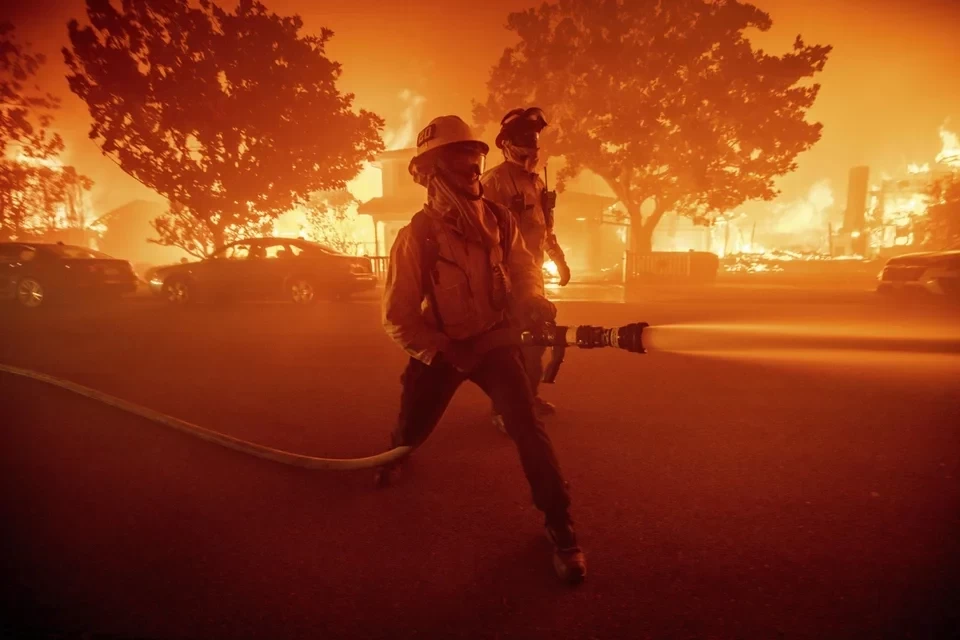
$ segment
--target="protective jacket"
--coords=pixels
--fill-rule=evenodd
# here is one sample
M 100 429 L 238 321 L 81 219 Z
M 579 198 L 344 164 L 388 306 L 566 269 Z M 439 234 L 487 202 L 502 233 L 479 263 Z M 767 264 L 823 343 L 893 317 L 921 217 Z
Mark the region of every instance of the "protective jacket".
M 507 160 L 484 173 L 481 177 L 485 197 L 507 208 L 516 219 L 527 248 L 532 255 L 538 267 L 542 267 L 546 255 L 556 262 L 564 261 L 564 256 L 554 233 L 554 223 L 552 214 L 546 214 L 543 208 L 543 194 L 547 188 L 538 174 L 529 172 L 519 164 Z M 543 292 L 542 272 L 538 272 L 539 292 Z
M 423 211 L 427 216 L 438 245 L 438 254 L 433 271 L 433 296 L 438 308 L 433 308 L 422 279 L 423 247 L 410 224 L 401 229 L 392 247 L 382 303 L 382 319 L 387 334 L 413 357 L 427 364 L 453 340 L 463 340 L 483 334 L 505 319 L 506 310 L 495 304 L 495 277 L 490 262 L 490 254 L 480 239 L 458 225 L 455 217 L 442 215 L 427 207 Z M 526 248 L 517 224 L 509 214 L 501 209 L 500 216 L 507 221 L 508 247 L 504 265 L 509 275 L 513 300 L 521 300 L 540 293 L 542 279 L 540 266 Z M 497 217 L 496 204 L 484 200 L 484 215 Z M 439 329 L 436 314 L 441 318 L 443 327 Z

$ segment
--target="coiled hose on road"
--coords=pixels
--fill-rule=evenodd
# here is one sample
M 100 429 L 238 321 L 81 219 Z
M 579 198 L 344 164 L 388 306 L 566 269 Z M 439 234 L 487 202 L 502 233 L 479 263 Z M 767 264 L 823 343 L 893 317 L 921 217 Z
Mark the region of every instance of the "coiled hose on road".
M 70 381 L 27 369 L 0 364 L 0 372 L 45 383 L 65 390 L 201 439 L 243 453 L 286 465 L 315 470 L 352 470 L 367 469 L 385 465 L 404 457 L 412 451 L 414 447 L 402 446 L 370 457 L 339 459 L 307 456 L 271 448 L 246 441 L 202 427 Z

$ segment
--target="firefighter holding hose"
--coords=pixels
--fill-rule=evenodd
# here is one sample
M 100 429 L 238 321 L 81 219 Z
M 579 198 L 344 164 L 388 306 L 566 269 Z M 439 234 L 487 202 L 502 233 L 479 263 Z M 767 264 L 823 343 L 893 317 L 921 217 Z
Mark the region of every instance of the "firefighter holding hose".
M 534 401 L 519 346 L 502 346 L 480 353 L 470 345 L 508 322 L 507 311 L 530 319 L 555 317 L 555 307 L 543 297 L 541 265 L 526 248 L 515 216 L 485 197 L 481 177 L 488 148 L 458 116 L 445 116 L 434 119 L 418 136 L 416 155 L 408 167 L 415 181 L 427 189 L 426 204 L 400 232 L 391 250 L 382 308 L 384 326 L 389 336 L 411 356 L 403 375 L 399 417 L 390 446 L 418 446 L 430 435 L 459 386 L 467 379 L 475 383 L 489 396 L 516 448 L 536 506 L 544 515 L 547 534 L 554 546 L 553 566 L 560 578 L 573 584 L 582 580 L 586 574 L 585 556 L 578 545 L 569 511 L 570 498 L 550 439 L 535 413 Z M 397 463 L 378 469 L 377 482 L 384 486 L 395 480 L 401 465 Z
M 554 218 L 555 192 L 548 191 L 538 172 L 541 159 L 539 140 L 540 133 L 548 124 L 542 110 L 536 107 L 526 109 L 518 108 L 510 111 L 503 117 L 495 145 L 503 151 L 504 161 L 484 174 L 481 178 L 485 196 L 508 209 L 514 217 L 527 248 L 531 253 L 537 266 L 538 291 L 542 296 L 544 292 L 542 272 L 545 256 L 549 256 L 556 266 L 560 277 L 559 284 L 565 287 L 571 276 L 565 257 L 554 232 Z M 530 346 L 523 349 L 524 365 L 534 397 L 535 409 L 540 417 L 555 414 L 555 405 L 542 399 L 538 392 L 544 369 L 542 364 L 546 348 L 541 346 Z M 494 409 L 493 422 L 503 430 L 502 418 Z

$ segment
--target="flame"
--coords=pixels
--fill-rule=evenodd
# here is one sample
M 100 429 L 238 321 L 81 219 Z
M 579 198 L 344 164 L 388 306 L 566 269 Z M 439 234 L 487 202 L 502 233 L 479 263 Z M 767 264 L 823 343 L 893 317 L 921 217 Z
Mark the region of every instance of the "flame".
M 960 138 L 957 133 L 948 130 L 942 125 L 939 130 L 942 146 L 940 153 L 936 157 L 936 161 L 953 168 L 960 169 Z
M 15 156 L 14 161 L 21 164 L 38 167 L 44 167 L 52 169 L 56 171 L 61 171 L 64 166 L 63 162 L 57 157 L 47 158 L 39 158 L 27 155 L 21 152 Z
M 384 141 L 387 150 L 396 150 L 410 147 L 414 143 L 421 119 L 425 97 L 405 88 L 398 96 L 406 105 L 402 113 L 403 124 L 397 129 L 385 132 Z
M 774 205 L 773 210 L 777 217 L 774 229 L 775 233 L 782 234 L 799 234 L 815 230 L 821 230 L 825 228 L 827 223 L 827 211 L 835 204 L 835 198 L 829 180 L 823 179 L 812 185 L 805 197 L 785 204 Z M 755 252 L 748 249 L 743 251 L 749 253 Z
M 913 174 L 930 173 L 930 166 L 928 162 L 922 165 L 912 163 L 908 165 L 907 170 L 909 174 Z
M 908 193 L 910 194 L 895 193 L 888 195 L 883 202 L 884 210 L 884 223 L 902 227 L 911 224 L 913 218 L 925 216 L 929 202 L 929 197 L 925 194 L 920 192 Z

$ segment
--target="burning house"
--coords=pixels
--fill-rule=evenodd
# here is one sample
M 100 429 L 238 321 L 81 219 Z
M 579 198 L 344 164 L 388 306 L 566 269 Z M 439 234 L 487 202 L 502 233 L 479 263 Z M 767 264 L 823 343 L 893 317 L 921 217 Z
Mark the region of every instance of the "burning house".
M 149 242 L 149 238 L 157 236 L 156 232 L 152 226 L 151 221 L 160 216 L 168 209 L 167 203 L 160 201 L 133 200 L 108 212 L 96 220 L 90 227 L 98 232 L 95 248 L 110 255 L 126 259 L 138 266 L 148 265 L 153 266 L 174 263 L 189 255 L 181 249 Z
M 408 166 L 417 151 L 414 147 L 383 152 L 379 155 L 373 165 L 381 171 L 382 196 L 372 198 L 359 205 L 358 214 L 370 217 L 374 235 L 374 256 L 387 256 L 401 228 L 409 223 L 414 213 L 423 207 L 424 199 L 424 189 L 411 180 L 408 171 Z
M 558 198 L 555 227 L 558 238 L 565 252 L 571 270 L 578 274 L 598 276 L 619 269 L 627 237 L 627 223 L 624 217 L 614 209 L 616 198 L 566 190 Z M 423 207 L 425 194 L 424 189 L 409 178 L 408 166 L 415 153 L 414 147 L 383 152 L 373 165 L 381 171 L 382 195 L 368 200 L 359 205 L 358 212 L 361 217 L 369 215 L 374 233 L 374 255 L 385 261 L 400 229 L 409 223 L 414 213 Z
M 903 174 L 893 177 L 885 175 L 880 183 L 868 185 L 869 170 L 866 166 L 851 169 L 848 185 L 847 209 L 845 213 L 844 224 L 834 240 L 835 251 L 844 254 L 884 257 L 914 251 L 926 240 L 927 207 L 931 204 L 928 192 L 932 183 L 944 177 L 960 173 L 960 142 L 956 134 L 941 127 L 940 132 L 942 147 L 933 164 L 909 164 Z

